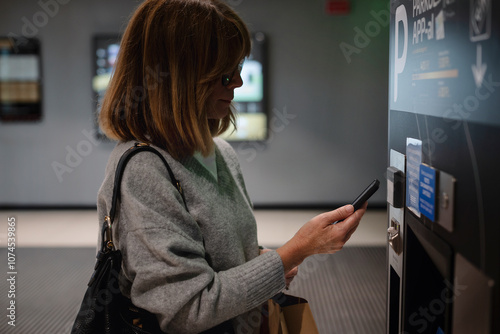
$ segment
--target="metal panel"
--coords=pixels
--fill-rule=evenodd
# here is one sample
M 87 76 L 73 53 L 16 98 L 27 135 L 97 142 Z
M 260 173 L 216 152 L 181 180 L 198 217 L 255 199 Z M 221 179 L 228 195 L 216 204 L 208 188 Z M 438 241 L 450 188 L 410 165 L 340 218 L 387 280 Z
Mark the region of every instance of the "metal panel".
M 453 227 L 455 195 L 455 187 L 456 179 L 451 175 L 444 172 L 440 171 L 439 176 L 439 206 L 438 208 L 439 212 L 437 222 L 439 224 L 443 227 L 450 232 L 453 232 Z
M 494 281 L 483 273 L 460 254 L 457 254 L 455 258 L 454 304 L 453 309 L 453 334 L 459 334 L 482 333 L 491 333 L 491 328 L 492 299 L 493 293 Z
M 403 252 L 404 228 L 404 210 L 405 188 L 403 182 L 401 191 L 404 193 L 401 195 L 403 203 L 399 203 L 398 208 L 390 204 L 394 202 L 394 194 L 388 192 L 388 245 L 387 249 L 388 259 L 388 289 L 387 308 L 388 312 L 387 321 L 387 334 L 398 333 L 401 331 L 401 304 L 402 288 L 403 266 Z M 404 180 L 406 160 L 405 155 L 395 150 L 390 150 L 390 167 L 392 171 L 401 172 L 402 180 Z M 388 182 L 388 188 L 391 189 L 397 185 L 389 177 Z M 393 314 L 394 310 L 399 310 L 398 314 Z

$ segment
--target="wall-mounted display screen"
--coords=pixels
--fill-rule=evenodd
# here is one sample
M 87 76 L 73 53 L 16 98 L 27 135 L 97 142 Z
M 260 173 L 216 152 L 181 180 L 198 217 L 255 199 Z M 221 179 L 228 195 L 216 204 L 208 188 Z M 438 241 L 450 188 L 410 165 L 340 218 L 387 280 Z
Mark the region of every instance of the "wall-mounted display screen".
M 42 114 L 41 99 L 41 73 L 40 50 L 40 42 L 36 39 L 17 39 L 4 37 L 0 39 L 0 119 L 3 121 L 31 121 L 40 119 Z
M 100 111 L 100 107 L 111 77 L 113 69 L 118 53 L 120 41 L 120 37 L 117 35 L 100 35 L 94 37 L 93 46 L 94 44 L 94 72 L 92 80 L 92 87 L 96 101 L 96 116 Z M 98 136 L 105 137 L 98 127 Z
M 267 40 L 265 34 L 259 32 L 252 34 L 252 50 L 250 56 L 245 61 L 242 70 L 241 75 L 243 82 L 243 86 L 234 90 L 234 102 L 237 112 L 236 124 L 237 130 L 231 128 L 222 135 L 224 139 L 241 141 L 252 140 L 265 140 L 268 135 L 268 115 L 266 107 L 266 99 L 265 86 L 267 73 L 266 70 L 266 50 Z
M 265 34 L 259 32 L 252 35 L 252 51 L 250 56 L 245 60 L 241 74 L 244 83 L 242 87 L 236 89 L 233 102 L 237 111 L 237 132 L 232 127 L 221 136 L 227 140 L 231 141 L 236 140 L 240 141 L 251 140 L 265 140 L 268 135 L 268 118 L 265 101 L 266 61 L 266 46 L 267 42 Z M 99 35 L 94 37 L 94 72 L 92 82 L 93 91 L 96 97 L 96 116 L 99 112 L 99 109 L 111 77 L 114 65 L 119 51 L 120 37 L 117 35 Z M 98 136 L 103 137 L 102 133 L 98 128 Z

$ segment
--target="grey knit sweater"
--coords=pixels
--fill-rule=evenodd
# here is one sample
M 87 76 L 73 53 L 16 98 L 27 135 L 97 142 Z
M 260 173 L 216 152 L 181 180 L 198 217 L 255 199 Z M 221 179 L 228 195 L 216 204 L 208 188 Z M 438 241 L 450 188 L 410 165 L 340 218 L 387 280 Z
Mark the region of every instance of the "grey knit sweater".
M 115 241 L 123 256 L 123 260 L 120 287 L 125 296 L 130 297 L 135 305 L 156 314 L 162 330 L 168 333 L 199 333 L 231 318 L 236 333 L 251 333 L 258 332 L 255 328 L 260 318 L 259 306 L 284 288 L 285 282 L 282 261 L 275 251 L 259 255 L 256 224 L 237 158 L 231 146 L 221 139 L 215 139 L 216 150 L 217 179 L 193 157 L 176 161 L 164 151 L 160 150 L 172 169 L 175 176 L 182 184 L 189 212 L 185 210 L 180 194 L 171 184 L 165 166 L 157 156 L 149 152 L 142 152 L 134 156 L 128 163 L 123 176 L 120 207 L 115 224 Z M 118 143 L 112 152 L 106 169 L 105 178 L 98 194 L 98 214 L 101 222 L 110 209 L 115 169 L 120 157 L 133 143 Z

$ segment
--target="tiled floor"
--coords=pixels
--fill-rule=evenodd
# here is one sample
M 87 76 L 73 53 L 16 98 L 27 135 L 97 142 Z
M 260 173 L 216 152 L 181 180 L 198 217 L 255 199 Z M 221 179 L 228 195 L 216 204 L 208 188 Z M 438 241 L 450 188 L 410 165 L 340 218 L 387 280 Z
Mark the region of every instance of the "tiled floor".
M 35 211 L 29 210 L 27 211 L 0 211 L 0 247 L 5 247 L 7 239 L 7 223 L 9 217 L 16 217 L 16 247 L 92 247 L 96 246 L 98 224 L 96 210 L 83 210 Z M 322 212 L 321 210 L 256 210 L 255 214 L 258 226 L 258 235 L 260 244 L 269 247 L 278 247 L 290 239 L 303 224 L 316 215 Z M 386 210 L 368 210 L 358 228 L 349 241 L 345 246 L 384 246 L 386 242 L 387 216 Z

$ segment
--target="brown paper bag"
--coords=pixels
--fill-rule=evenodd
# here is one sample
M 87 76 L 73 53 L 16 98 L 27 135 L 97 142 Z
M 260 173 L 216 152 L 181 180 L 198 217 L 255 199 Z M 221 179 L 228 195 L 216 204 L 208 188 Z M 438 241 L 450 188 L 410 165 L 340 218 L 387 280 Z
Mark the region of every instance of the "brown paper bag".
M 319 334 L 318 330 L 310 308 L 308 303 L 305 299 L 293 296 L 281 294 L 269 300 L 265 308 L 264 321 L 261 331 L 262 334 Z

